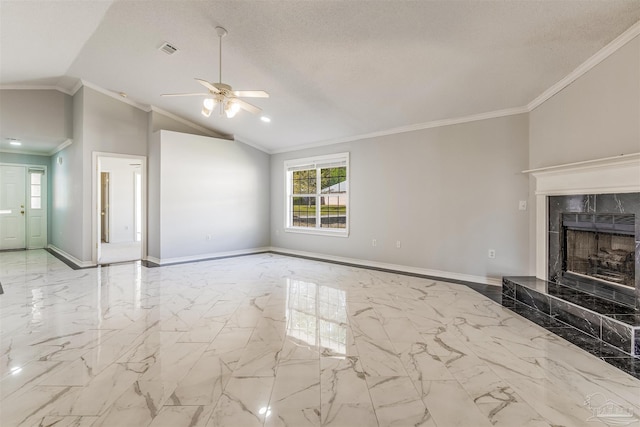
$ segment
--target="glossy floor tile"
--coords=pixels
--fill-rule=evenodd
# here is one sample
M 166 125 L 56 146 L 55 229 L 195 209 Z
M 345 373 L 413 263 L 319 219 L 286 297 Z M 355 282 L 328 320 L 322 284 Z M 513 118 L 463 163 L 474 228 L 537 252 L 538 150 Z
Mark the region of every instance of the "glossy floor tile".
M 133 263 L 74 271 L 46 251 L 0 252 L 0 281 L 5 292 L 0 297 L 0 426 L 170 426 L 174 427 L 255 426 L 573 426 L 640 425 L 640 381 L 579 348 L 464 285 L 270 254 L 264 254 L 155 268 Z

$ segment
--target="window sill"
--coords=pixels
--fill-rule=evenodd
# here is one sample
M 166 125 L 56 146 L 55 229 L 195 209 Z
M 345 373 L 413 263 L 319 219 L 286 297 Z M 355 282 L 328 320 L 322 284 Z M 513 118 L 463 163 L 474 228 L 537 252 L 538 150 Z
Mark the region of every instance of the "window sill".
M 349 233 L 348 229 L 330 230 L 332 229 L 323 230 L 325 229 L 311 229 L 299 227 L 285 227 L 284 231 L 288 233 L 292 233 L 305 234 L 326 236 L 339 237 L 348 237 Z

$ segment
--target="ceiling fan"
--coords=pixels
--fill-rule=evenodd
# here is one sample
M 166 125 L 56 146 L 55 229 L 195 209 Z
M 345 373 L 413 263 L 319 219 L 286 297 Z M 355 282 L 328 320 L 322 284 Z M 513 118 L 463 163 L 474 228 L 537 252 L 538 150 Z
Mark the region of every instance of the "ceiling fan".
M 227 30 L 218 26 L 216 29 L 219 39 L 219 82 L 213 83 L 203 79 L 196 78 L 196 80 L 208 90 L 208 92 L 192 93 L 163 94 L 160 96 L 206 96 L 203 102 L 202 114 L 206 117 L 210 116 L 216 106 L 220 105 L 220 114 L 225 114 L 229 118 L 234 117 L 241 108 L 252 113 L 257 114 L 261 112 L 260 108 L 240 99 L 239 97 L 268 98 L 270 94 L 261 90 L 233 90 L 231 86 L 222 82 L 222 38 L 228 34 Z

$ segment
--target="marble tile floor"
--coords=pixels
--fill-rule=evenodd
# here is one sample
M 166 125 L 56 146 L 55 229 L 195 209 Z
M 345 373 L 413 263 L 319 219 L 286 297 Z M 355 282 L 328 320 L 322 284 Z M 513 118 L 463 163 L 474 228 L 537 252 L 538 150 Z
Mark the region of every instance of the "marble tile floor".
M 464 285 L 271 254 L 264 254 L 148 269 L 137 262 L 75 271 L 44 250 L 0 253 L 0 277 L 5 293 L 0 296 L 0 426 L 115 426 L 119 427 L 310 426 L 575 426 L 640 425 L 640 381 Z

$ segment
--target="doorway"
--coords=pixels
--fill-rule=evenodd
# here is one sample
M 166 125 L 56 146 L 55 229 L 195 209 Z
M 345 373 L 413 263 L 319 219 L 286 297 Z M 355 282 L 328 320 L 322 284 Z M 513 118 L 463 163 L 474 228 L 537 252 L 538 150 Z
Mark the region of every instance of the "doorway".
M 0 164 L 0 250 L 23 249 L 35 249 L 47 247 L 47 185 L 46 166 L 41 166 Z
M 107 264 L 121 262 L 142 260 L 146 250 L 145 239 L 146 222 L 145 217 L 146 182 L 144 178 L 146 174 L 146 157 L 132 156 L 103 153 L 95 153 L 94 158 L 95 165 L 94 190 L 95 209 L 94 222 L 96 229 L 94 234 L 95 246 L 94 260 L 99 264 Z

